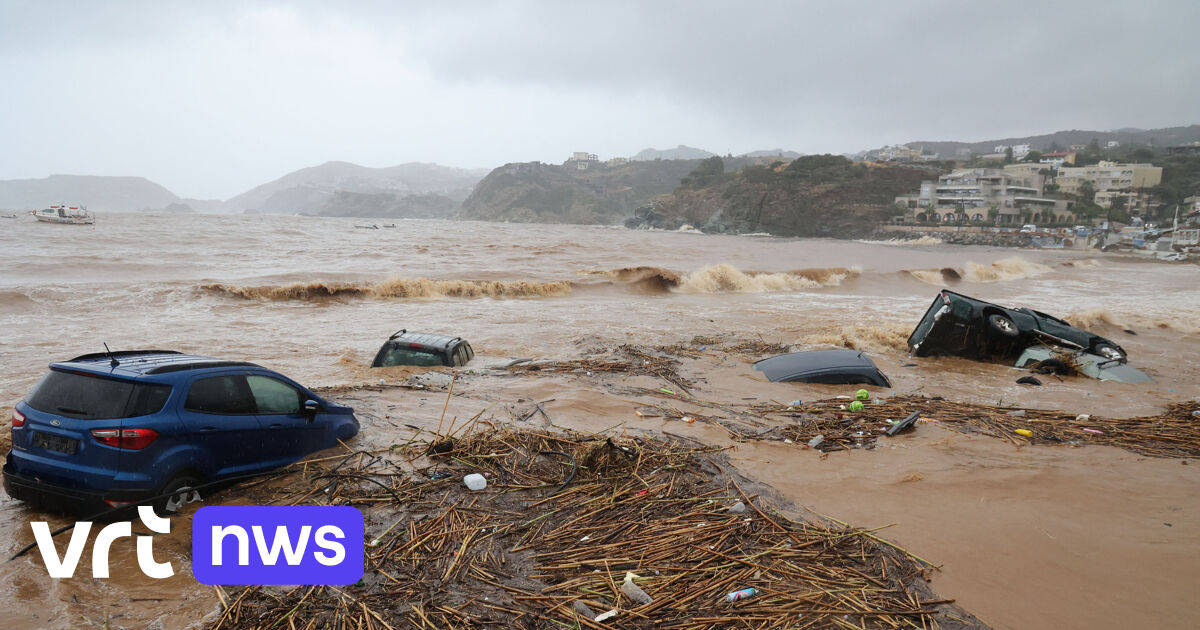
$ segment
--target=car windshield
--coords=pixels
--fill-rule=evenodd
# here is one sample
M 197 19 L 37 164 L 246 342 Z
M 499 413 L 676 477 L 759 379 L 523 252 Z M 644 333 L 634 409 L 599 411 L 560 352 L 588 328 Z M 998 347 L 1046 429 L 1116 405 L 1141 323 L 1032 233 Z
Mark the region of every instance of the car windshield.
M 415 348 L 391 346 L 386 350 L 379 364 L 382 367 L 405 365 L 416 366 L 439 366 L 444 364 L 441 355 Z
M 89 374 L 52 370 L 37 383 L 25 400 L 29 406 L 41 412 L 83 420 L 114 419 L 154 414 L 162 408 L 170 394 L 171 386 L 117 380 Z

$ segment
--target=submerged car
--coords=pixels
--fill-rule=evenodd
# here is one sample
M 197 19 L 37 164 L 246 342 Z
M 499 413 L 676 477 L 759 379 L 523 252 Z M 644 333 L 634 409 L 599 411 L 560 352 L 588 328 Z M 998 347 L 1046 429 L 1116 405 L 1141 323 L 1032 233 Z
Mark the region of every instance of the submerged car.
M 142 350 L 84 355 L 50 365 L 50 370 L 12 410 L 12 445 L 3 468 L 3 487 L 10 496 L 53 510 L 91 514 L 165 495 L 152 503 L 161 514 L 177 510 L 196 486 L 268 471 L 357 435 L 359 425 L 352 408 L 331 403 L 286 376 L 254 364 L 158 350 Z
M 1028 308 L 1006 308 L 944 289 L 939 294 L 908 338 L 910 353 L 914 356 L 950 355 L 983 360 L 998 358 L 1014 359 L 1030 346 L 1048 344 L 1087 352 L 1123 364 L 1127 358 L 1126 352 L 1113 341 L 1074 326 L 1063 320 Z
M 798 382 L 822 384 L 868 384 L 887 388 L 891 387 L 890 381 L 864 353 L 854 350 L 821 350 L 783 354 L 758 361 L 754 365 L 754 369 L 762 372 L 771 382 Z
M 451 337 L 427 333 L 412 332 L 402 329 L 389 337 L 378 351 L 372 363 L 372 367 L 411 366 L 463 366 L 476 356 L 471 345 L 460 337 Z
M 1015 363 L 1015 367 L 1032 369 L 1036 371 L 1060 374 L 1069 374 L 1076 373 L 1103 381 L 1112 381 L 1130 383 L 1154 382 L 1147 374 L 1115 359 L 1108 359 L 1080 350 L 1066 350 L 1049 346 L 1040 345 L 1025 349 Z

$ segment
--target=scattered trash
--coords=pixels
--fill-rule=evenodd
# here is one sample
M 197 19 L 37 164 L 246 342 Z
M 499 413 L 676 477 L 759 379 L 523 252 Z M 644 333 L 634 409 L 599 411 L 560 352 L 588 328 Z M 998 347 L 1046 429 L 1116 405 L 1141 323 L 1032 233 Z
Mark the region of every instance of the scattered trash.
M 669 395 L 676 395 L 676 393 L 672 390 L 665 388 L 659 388 L 659 392 L 665 393 Z
M 1043 383 L 1037 378 L 1033 376 L 1025 376 L 1016 380 L 1016 384 L 1024 384 L 1028 385 L 1041 386 Z
M 817 435 L 808 442 L 808 446 L 811 448 L 818 448 L 824 441 L 824 435 Z
M 865 389 L 858 389 L 855 395 L 855 398 L 861 401 L 870 399 L 870 393 Z
M 1010 411 L 1006 415 L 1017 417 L 1024 417 L 1026 414 L 1026 410 L 1022 409 Z
M 756 596 L 760 592 L 754 588 L 747 588 L 736 591 L 727 594 L 725 598 L 726 602 L 731 603 Z
M 1088 432 L 1090 433 L 1103 435 L 1103 431 L 1095 429 L 1087 428 L 1082 428 L 1082 431 Z
M 602 622 L 616 616 L 620 612 L 616 609 L 612 609 L 595 617 L 594 620 L 596 622 Z
M 487 480 L 483 475 L 476 473 L 466 475 L 463 479 L 463 483 L 469 489 L 473 491 L 477 491 L 485 489 L 487 485 Z
M 798 399 L 797 399 L 788 403 L 789 406 L 799 406 L 803 404 L 802 400 Z
M 914 425 L 920 414 L 920 411 L 915 411 L 903 420 L 893 423 L 886 431 L 887 436 L 894 436 L 905 429 Z
M 856 400 L 852 402 L 848 406 L 849 411 L 853 412 L 857 412 L 862 411 L 865 407 L 861 401 Z
M 593 611 L 581 600 L 575 600 L 572 605 L 573 610 L 580 615 L 586 618 L 592 619 L 596 619 L 597 614 Z
M 1078 414 L 1075 419 L 1076 421 L 1085 422 L 1089 420 L 1091 415 L 1087 414 Z
M 743 513 L 746 511 L 746 507 L 744 503 L 739 501 L 729 508 L 729 511 L 733 513 Z
M 1191 414 L 1193 417 L 1200 418 L 1200 410 L 1196 410 L 1198 411 L 1193 411 Z
M 654 602 L 653 598 L 638 586 L 633 581 L 636 576 L 631 572 L 627 572 L 624 580 L 620 588 L 621 592 L 632 601 L 638 604 L 648 604 Z
M 1013 431 L 1017 434 L 1027 438 L 1032 438 L 1034 434 L 1032 431 L 1025 429 L 1017 429 Z
M 680 419 L 683 421 L 690 424 L 695 422 L 695 418 L 691 416 L 684 416 Z

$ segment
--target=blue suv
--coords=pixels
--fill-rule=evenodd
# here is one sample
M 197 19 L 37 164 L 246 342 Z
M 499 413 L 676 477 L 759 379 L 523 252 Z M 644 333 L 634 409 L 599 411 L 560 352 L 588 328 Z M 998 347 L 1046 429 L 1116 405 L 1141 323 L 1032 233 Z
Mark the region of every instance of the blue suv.
M 190 495 L 190 487 L 272 470 L 358 434 L 359 425 L 352 408 L 332 404 L 287 377 L 254 364 L 157 350 L 88 354 L 50 365 L 50 370 L 12 411 L 12 446 L 3 469 L 3 487 L 11 497 L 55 510 L 90 514 L 167 494 L 153 503 L 158 512 L 174 512 Z

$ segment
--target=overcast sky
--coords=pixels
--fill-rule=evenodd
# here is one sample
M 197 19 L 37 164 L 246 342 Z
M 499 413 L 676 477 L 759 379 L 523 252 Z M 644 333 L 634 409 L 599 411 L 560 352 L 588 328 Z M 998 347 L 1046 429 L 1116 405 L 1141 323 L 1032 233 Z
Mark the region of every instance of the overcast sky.
M 145 176 L 184 197 L 227 198 L 293 170 L 337 159 L 378 167 L 414 161 L 487 168 L 514 161 L 562 162 L 572 151 L 587 150 L 605 158 L 685 144 L 725 154 L 772 148 L 841 153 L 914 140 L 981 140 L 1073 129 L 1149 128 L 1200 123 L 1200 1 L 1042 2 L 696 2 L 213 2 L 72 2 L 0 0 L 0 179 L 39 178 L 54 173 Z

